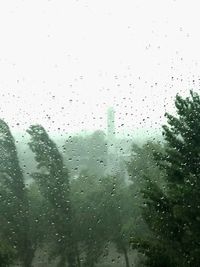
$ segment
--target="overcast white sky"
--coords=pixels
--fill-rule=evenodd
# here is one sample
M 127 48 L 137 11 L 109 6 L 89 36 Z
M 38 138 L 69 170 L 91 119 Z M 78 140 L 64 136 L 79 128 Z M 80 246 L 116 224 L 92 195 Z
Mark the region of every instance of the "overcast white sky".
M 116 123 L 120 133 L 132 130 L 153 128 L 158 128 L 163 122 L 163 115 L 166 109 L 171 111 L 173 104 L 173 98 L 178 91 L 184 96 L 191 89 L 199 90 L 200 66 L 200 33 L 199 29 L 200 21 L 199 11 L 200 7 L 200 1 L 168 0 L 55 0 L 48 1 L 42 0 L 7 0 L 0 3 L 0 114 L 17 132 L 25 129 L 32 123 L 40 123 L 54 133 L 59 127 L 61 132 L 76 132 L 83 130 L 104 129 L 106 124 L 106 111 L 109 106 L 113 106 L 116 111 Z

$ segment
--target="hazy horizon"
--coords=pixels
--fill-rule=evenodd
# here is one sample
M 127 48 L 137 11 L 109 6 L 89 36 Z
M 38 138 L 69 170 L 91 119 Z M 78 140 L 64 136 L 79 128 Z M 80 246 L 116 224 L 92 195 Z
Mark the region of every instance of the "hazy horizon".
M 12 1 L 1 2 L 0 7 L 0 27 L 1 33 L 0 54 L 0 94 L 1 98 L 0 115 L 12 128 L 14 132 L 23 132 L 31 124 L 41 124 L 52 133 L 66 131 L 70 133 L 99 129 L 106 130 L 106 109 L 112 105 L 116 111 L 116 126 L 120 134 L 141 128 L 158 130 L 164 121 L 164 115 L 165 111 L 173 112 L 174 98 L 176 94 L 186 95 L 191 88 L 199 92 L 199 69 L 200 57 L 198 53 L 200 42 L 198 36 L 198 1 L 194 1 L 192 6 L 188 1 L 168 1 L 164 3 L 156 0 L 150 2 L 142 1 L 96 1 L 92 0 L 82 1 L 36 1 L 29 3 L 17 0 L 14 5 Z M 188 22 L 185 18 L 189 12 L 193 14 Z

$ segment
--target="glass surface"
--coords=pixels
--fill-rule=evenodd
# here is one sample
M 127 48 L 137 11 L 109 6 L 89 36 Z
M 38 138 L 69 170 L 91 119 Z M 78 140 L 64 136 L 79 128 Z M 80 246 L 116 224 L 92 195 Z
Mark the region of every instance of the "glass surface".
M 59 0 L 12 1 L 0 1 L 0 212 L 0 267 L 12 266 L 33 267 L 124 267 L 200 267 L 200 102 L 200 74 L 199 1 L 173 0 L 164 1 L 154 0 L 109 0 Z

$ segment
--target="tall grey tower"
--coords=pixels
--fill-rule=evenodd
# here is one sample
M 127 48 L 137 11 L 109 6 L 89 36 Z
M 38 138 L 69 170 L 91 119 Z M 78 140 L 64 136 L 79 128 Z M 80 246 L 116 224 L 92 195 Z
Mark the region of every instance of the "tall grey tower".
M 107 173 L 109 174 L 113 174 L 116 166 L 116 140 L 115 123 L 115 112 L 113 108 L 111 107 L 110 107 L 107 112 L 107 143 L 108 147 L 107 164 Z
M 110 107 L 107 112 L 107 133 L 108 141 L 111 141 L 115 139 L 115 112 L 113 108 L 111 107 Z

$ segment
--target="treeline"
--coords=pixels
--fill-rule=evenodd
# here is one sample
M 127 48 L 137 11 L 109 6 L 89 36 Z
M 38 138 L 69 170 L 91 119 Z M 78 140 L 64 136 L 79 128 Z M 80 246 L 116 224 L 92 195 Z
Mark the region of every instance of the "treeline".
M 109 252 L 109 244 L 114 244 L 118 252 L 123 255 L 126 267 L 131 266 L 128 252 L 136 249 L 141 256 L 141 261 L 138 265 L 153 267 L 194 267 L 200 265 L 200 146 L 200 98 L 198 94 L 191 91 L 189 97 L 185 98 L 177 95 L 175 100 L 176 116 L 166 114 L 167 124 L 163 126 L 163 132 L 164 142 L 148 142 L 141 146 L 133 143 L 131 156 L 126 165 L 130 183 L 125 182 L 122 172 L 111 175 L 96 175 L 88 165 L 88 170 L 82 170 L 76 179 L 71 179 L 61 152 L 41 125 L 32 125 L 27 131 L 30 136 L 29 146 L 34 155 L 38 170 L 30 174 L 34 181 L 27 187 L 23 170 L 19 162 L 15 141 L 7 124 L 1 119 L 0 124 L 0 266 L 9 266 L 13 263 L 19 261 L 22 267 L 31 267 L 37 250 L 47 248 L 50 259 L 57 259 L 57 266 L 82 267 L 94 267 L 100 260 L 102 256 Z M 98 158 L 102 156 L 101 161 L 105 162 L 105 153 L 100 145 Z

